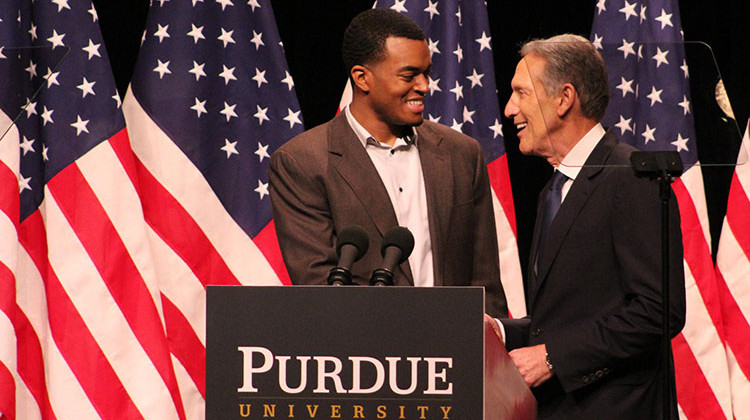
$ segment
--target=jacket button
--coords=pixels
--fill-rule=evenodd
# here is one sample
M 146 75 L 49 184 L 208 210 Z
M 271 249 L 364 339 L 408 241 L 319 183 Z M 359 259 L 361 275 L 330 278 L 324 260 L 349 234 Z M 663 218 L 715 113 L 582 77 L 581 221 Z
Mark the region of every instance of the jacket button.
M 589 383 L 590 381 L 590 380 L 589 376 L 583 376 L 582 378 L 582 382 L 585 384 Z
M 541 334 L 541 330 L 538 328 L 536 328 L 531 331 L 531 336 L 536 337 L 540 335 Z
M 597 378 L 602 378 L 604 376 L 604 372 L 602 370 L 598 370 L 595 374 Z

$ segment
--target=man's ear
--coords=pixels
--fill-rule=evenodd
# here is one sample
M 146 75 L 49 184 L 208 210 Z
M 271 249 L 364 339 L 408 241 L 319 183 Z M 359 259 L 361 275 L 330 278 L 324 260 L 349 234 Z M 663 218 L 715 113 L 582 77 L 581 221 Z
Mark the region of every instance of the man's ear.
M 353 82 L 356 87 L 363 92 L 368 93 L 370 89 L 368 81 L 369 70 L 365 67 L 361 65 L 354 65 L 350 71 L 350 75 Z
M 573 107 L 578 98 L 577 92 L 574 86 L 570 83 L 565 83 L 562 87 L 557 100 L 557 113 L 558 117 L 562 117 L 566 115 Z

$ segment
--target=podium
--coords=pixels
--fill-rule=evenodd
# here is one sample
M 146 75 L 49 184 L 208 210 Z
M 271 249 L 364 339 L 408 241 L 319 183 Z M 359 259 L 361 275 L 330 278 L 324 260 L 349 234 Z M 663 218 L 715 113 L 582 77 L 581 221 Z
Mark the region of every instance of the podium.
M 333 286 L 255 287 L 229 286 L 209 286 L 207 291 L 206 346 L 206 419 L 532 419 L 536 416 L 534 399 L 493 331 L 483 323 L 484 293 L 480 287 L 445 288 Z

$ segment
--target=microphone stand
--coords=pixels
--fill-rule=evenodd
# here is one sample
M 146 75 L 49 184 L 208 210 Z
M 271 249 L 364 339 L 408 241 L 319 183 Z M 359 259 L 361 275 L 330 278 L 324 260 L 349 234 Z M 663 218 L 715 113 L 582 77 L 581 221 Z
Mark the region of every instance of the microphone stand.
M 670 265 L 669 250 L 670 246 L 669 227 L 669 203 L 671 196 L 671 184 L 675 178 L 681 175 L 683 171 L 682 161 L 678 152 L 674 151 L 666 152 L 650 152 L 636 151 L 631 154 L 630 160 L 636 174 L 655 178 L 659 184 L 659 195 L 661 203 L 661 213 L 662 299 L 662 337 L 661 350 L 663 401 L 663 420 L 671 420 L 672 398 L 671 373 L 671 363 L 672 357 L 669 321 L 670 312 L 669 308 L 670 296 L 669 284 L 670 276 Z

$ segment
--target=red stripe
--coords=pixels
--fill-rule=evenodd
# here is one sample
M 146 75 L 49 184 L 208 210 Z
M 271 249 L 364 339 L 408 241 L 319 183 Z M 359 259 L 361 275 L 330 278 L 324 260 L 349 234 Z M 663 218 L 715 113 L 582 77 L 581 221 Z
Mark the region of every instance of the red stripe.
M 179 202 L 173 197 L 132 153 L 127 135 L 113 137 L 110 143 L 133 183 L 141 200 L 146 221 L 169 247 L 181 257 L 204 286 L 210 284 L 239 285 L 238 281 L 203 231 Z
M 672 341 L 672 346 L 676 368 L 675 373 L 677 396 L 678 402 L 688 419 L 693 420 L 705 419 L 710 420 L 727 419 L 712 389 L 706 379 L 693 353 L 683 335 L 679 334 Z
M 256 245 L 269 263 L 284 286 L 292 284 L 281 254 L 280 247 L 278 242 L 274 223 L 272 219 L 259 233 L 253 240 Z
M 186 370 L 204 399 L 205 399 L 205 356 L 206 352 L 205 348 L 189 322 L 182 313 L 167 297 L 162 294 L 161 297 L 165 320 L 168 340 L 170 349 Z
M 736 239 L 744 254 L 750 257 L 750 216 L 750 201 L 747 194 L 739 180 L 735 171 L 731 184 L 727 207 L 726 218 L 728 224 L 730 225 Z
M 139 419 L 143 418 L 114 371 L 53 271 L 49 266 L 43 221 L 38 210 L 27 218 L 21 225 L 19 232 L 19 240 L 30 256 L 41 275 L 45 286 L 50 331 L 57 346 L 94 408 L 102 419 Z
M 14 420 L 16 415 L 15 384 L 12 373 L 10 371 L 3 363 L 0 363 L 0 415 L 10 420 Z
M 120 236 L 90 186 L 86 181 L 77 164 L 73 163 L 57 174 L 47 185 L 52 195 L 59 206 L 66 219 L 77 235 L 137 339 L 161 376 L 171 395 L 180 420 L 186 418 L 160 317 L 151 295 Z
M 746 378 L 750 378 L 750 339 L 750 326 L 731 292 L 728 288 L 722 276 L 721 272 L 717 270 L 716 275 L 722 303 L 722 313 L 725 325 L 726 340 Z
M 680 214 L 684 253 L 684 258 L 690 269 L 702 298 L 703 302 L 722 343 L 726 343 L 721 312 L 721 303 L 716 282 L 714 266 L 707 240 L 701 227 L 700 217 L 688 191 L 681 179 L 677 179 L 672 185 L 678 202 Z M 694 168 L 700 170 L 699 166 Z
M 0 191 L 0 211 L 6 214 L 16 227 L 19 222 L 20 214 L 20 204 L 18 184 L 18 179 L 12 170 L 0 161 Z
M 491 185 L 496 194 L 510 225 L 514 235 L 517 237 L 517 232 L 514 205 L 508 167 L 507 154 L 504 154 L 488 164 L 488 172 Z

